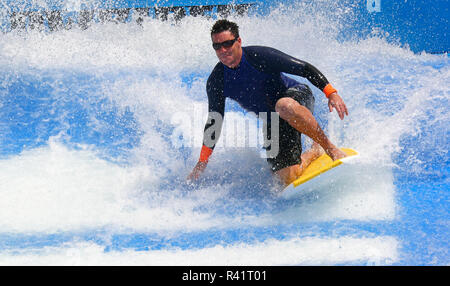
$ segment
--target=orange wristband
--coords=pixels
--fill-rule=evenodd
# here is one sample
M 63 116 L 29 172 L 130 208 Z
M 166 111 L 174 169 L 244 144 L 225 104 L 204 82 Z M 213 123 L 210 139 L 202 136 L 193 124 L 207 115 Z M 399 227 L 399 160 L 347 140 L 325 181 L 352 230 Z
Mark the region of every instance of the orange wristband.
M 335 92 L 337 92 L 337 91 L 330 83 L 328 84 L 327 84 L 323 90 L 323 91 L 327 98 L 330 97 L 328 96 Z
M 210 148 L 204 145 L 203 144 L 200 155 L 199 162 L 208 162 L 208 160 L 211 155 L 213 151 L 214 150 Z

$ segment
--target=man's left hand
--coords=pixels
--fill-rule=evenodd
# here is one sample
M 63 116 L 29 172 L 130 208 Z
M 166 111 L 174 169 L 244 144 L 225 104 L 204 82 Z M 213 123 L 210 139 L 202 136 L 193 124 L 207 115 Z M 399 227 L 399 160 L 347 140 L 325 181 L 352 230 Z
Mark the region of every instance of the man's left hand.
M 329 111 L 332 112 L 334 108 L 335 108 L 341 120 L 343 120 L 345 115 L 349 116 L 348 115 L 348 111 L 346 106 L 342 98 L 335 92 L 331 94 L 330 94 L 328 98 L 329 102 L 328 100 Z

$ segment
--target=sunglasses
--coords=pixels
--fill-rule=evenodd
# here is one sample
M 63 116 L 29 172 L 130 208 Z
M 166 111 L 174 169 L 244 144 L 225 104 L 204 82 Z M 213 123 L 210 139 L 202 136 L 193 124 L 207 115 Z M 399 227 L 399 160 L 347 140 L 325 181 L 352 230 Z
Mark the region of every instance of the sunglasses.
M 232 40 L 228 40 L 220 43 L 213 43 L 212 45 L 214 50 L 218 50 L 223 46 L 225 48 L 230 48 L 237 40 L 237 38 L 236 38 Z

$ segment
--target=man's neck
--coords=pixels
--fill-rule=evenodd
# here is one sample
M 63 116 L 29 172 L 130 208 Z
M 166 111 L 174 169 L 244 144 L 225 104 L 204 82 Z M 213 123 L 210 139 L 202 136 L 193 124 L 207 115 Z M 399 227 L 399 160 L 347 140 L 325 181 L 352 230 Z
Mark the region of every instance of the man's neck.
M 241 47 L 240 52 L 239 60 L 234 63 L 230 66 L 228 66 L 228 68 L 233 69 L 237 69 L 239 66 L 242 60 L 243 52 L 242 48 Z

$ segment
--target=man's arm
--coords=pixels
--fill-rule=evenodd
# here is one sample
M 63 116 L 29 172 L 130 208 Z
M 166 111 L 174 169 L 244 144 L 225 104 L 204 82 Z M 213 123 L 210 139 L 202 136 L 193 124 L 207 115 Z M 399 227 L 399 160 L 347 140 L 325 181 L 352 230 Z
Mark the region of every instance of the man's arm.
M 203 143 L 199 159 L 193 170 L 187 179 L 190 180 L 194 180 L 198 179 L 205 169 L 215 146 L 220 136 L 223 123 L 225 104 L 225 98 L 223 95 L 223 67 L 219 64 L 218 64 L 208 79 L 206 88 L 208 97 L 208 118 L 204 128 Z
M 328 100 L 328 104 L 330 112 L 335 108 L 340 118 L 343 119 L 344 115 L 348 115 L 348 111 L 344 102 L 338 94 L 336 89 L 332 86 L 324 75 L 315 67 L 307 62 L 297 59 L 278 50 L 269 47 L 255 46 L 245 48 L 250 60 L 258 62 L 255 64 L 261 71 L 273 73 L 283 72 L 303 77 L 309 80 L 314 86 L 323 91 Z

